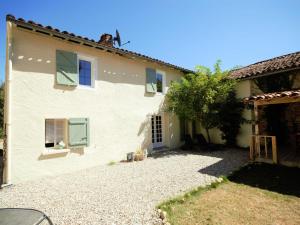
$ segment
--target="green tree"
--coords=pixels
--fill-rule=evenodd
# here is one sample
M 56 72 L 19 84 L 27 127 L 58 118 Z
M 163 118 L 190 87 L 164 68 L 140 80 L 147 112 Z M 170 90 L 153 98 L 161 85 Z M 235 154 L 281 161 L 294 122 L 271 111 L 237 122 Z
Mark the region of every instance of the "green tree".
M 244 110 L 244 105 L 242 101 L 236 97 L 236 93 L 235 90 L 231 90 L 228 94 L 226 100 L 226 101 L 220 103 L 216 106 L 219 108 L 219 122 L 217 127 L 219 128 L 222 133 L 222 140 L 226 140 L 226 144 L 229 146 L 235 146 L 236 144 L 236 138 L 238 134 L 240 127 L 241 123 L 248 122 L 242 116 L 243 108 Z
M 193 121 L 199 121 L 206 131 L 209 144 L 211 141 L 209 130 L 215 127 L 224 127 L 220 124 L 224 122 L 222 113 L 224 113 L 224 109 L 227 101 L 229 99 L 230 93 L 234 92 L 236 81 L 232 79 L 227 79 L 228 71 L 222 71 L 220 67 L 221 62 L 219 59 L 214 66 L 214 70 L 210 70 L 209 68 L 202 66 L 197 66 L 194 74 L 188 74 L 182 78 L 180 82 L 173 82 L 167 94 L 167 109 L 174 112 L 181 118 Z

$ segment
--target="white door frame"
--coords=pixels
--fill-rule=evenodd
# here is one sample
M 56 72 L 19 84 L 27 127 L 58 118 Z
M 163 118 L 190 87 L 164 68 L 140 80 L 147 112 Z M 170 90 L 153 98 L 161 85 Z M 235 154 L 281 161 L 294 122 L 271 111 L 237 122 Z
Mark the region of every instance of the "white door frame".
M 151 133 L 152 147 L 153 149 L 156 148 L 162 147 L 164 143 L 164 118 L 162 113 L 157 113 L 159 114 L 153 114 L 151 117 Z M 154 130 L 153 128 L 154 126 Z

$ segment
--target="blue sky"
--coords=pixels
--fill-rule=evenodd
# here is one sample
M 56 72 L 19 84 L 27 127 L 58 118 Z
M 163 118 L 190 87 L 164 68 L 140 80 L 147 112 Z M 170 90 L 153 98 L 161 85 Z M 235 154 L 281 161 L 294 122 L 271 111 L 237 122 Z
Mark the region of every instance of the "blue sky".
M 220 58 L 224 69 L 229 69 L 237 65 L 247 65 L 265 59 L 300 50 L 300 31 L 299 27 L 300 21 L 300 1 L 294 0 L 253 0 L 249 1 L 231 0 L 191 0 L 177 1 L 173 0 L 133 1 L 115 1 L 87 0 L 81 1 L 48 0 L 39 1 L 33 0 L 0 0 L 0 79 L 4 80 L 5 50 L 5 15 L 9 13 L 19 17 L 71 32 L 97 40 L 102 33 L 114 33 L 116 28 L 120 31 L 123 41 L 131 40 L 131 43 L 123 48 L 142 53 L 192 70 L 197 65 L 211 66 Z

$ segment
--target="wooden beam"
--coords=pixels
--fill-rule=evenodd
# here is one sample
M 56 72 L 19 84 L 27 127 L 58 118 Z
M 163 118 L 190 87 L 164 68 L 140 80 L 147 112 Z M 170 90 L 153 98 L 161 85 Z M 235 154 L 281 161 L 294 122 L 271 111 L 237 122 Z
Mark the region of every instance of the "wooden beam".
M 284 104 L 289 103 L 300 102 L 300 97 L 298 96 L 292 97 L 286 96 L 288 97 L 282 97 L 270 99 L 255 100 L 254 103 L 254 104 L 258 105 L 262 105 L 277 104 Z
M 264 140 L 265 142 L 265 157 L 268 158 L 268 153 L 267 142 L 267 138 L 266 135 Z

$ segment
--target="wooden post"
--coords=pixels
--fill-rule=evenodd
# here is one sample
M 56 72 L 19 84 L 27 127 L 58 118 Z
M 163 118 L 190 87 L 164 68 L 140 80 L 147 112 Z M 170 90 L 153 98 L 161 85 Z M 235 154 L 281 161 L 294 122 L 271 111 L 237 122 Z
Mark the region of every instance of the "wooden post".
M 268 158 L 267 149 L 267 136 L 265 136 L 265 157 Z
M 258 135 L 257 138 L 257 150 L 259 158 L 261 157 L 261 144 L 260 146 L 261 142 L 261 136 Z
M 254 111 L 255 119 L 254 117 L 255 121 L 255 135 L 259 135 L 259 131 L 258 120 L 259 119 L 258 116 L 258 106 L 256 102 L 254 102 Z
M 278 163 L 277 150 L 276 140 L 276 136 L 272 136 L 272 149 L 273 163 L 277 164 Z
M 253 140 L 254 136 L 251 136 L 250 143 L 250 160 L 253 160 L 254 159 L 253 154 Z
M 260 155 L 260 145 L 259 147 L 260 143 L 259 136 L 258 137 L 259 133 L 258 116 L 258 106 L 256 102 L 254 102 L 254 112 L 255 128 L 255 145 L 254 145 L 255 147 L 254 152 L 255 156 L 254 156 L 255 158 L 258 152 L 259 157 Z

